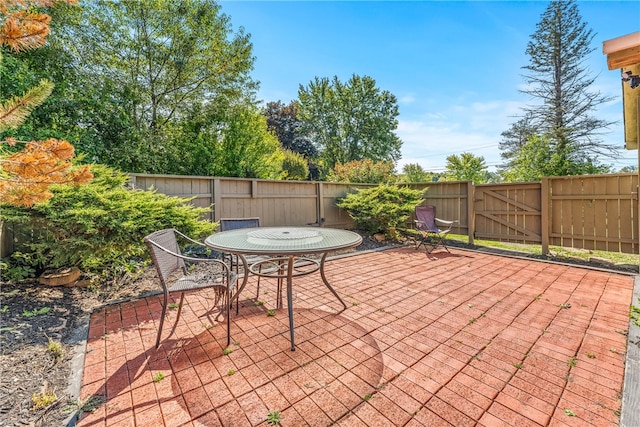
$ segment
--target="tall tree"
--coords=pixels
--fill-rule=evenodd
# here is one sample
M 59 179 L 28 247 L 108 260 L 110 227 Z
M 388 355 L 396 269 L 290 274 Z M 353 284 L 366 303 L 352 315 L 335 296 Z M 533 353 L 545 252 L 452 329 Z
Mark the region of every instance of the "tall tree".
M 300 84 L 298 92 L 298 117 L 302 123 L 302 133 L 310 137 L 319 149 L 321 162 L 325 173 L 332 169 L 337 162 L 343 164 L 356 160 L 370 159 L 374 161 L 397 161 L 400 157 L 401 140 L 394 132 L 398 124 L 398 109 L 396 96 L 387 91 L 382 91 L 376 87 L 375 80 L 367 76 L 361 77 L 354 74 L 345 84 L 335 76 L 332 80 L 317 77 L 305 87 Z
M 298 107 L 295 101 L 291 101 L 289 104 L 285 104 L 280 101 L 268 102 L 264 110 L 264 114 L 267 119 L 267 125 L 270 130 L 275 133 L 283 148 L 300 154 L 309 159 L 314 159 L 317 155 L 317 150 L 308 138 L 302 137 L 299 131 L 301 126 L 301 122 L 298 118 Z
M 268 102 L 262 113 L 267 117 L 267 126 L 276 136 L 285 152 L 290 151 L 301 156 L 301 157 L 287 155 L 287 164 L 291 165 L 295 165 L 297 170 L 301 165 L 297 164 L 302 160 L 306 161 L 307 178 L 313 179 L 317 179 L 319 175 L 317 162 L 318 152 L 311 139 L 300 134 L 301 123 L 298 117 L 298 106 L 295 100 L 286 105 L 280 101 Z M 293 175 L 298 179 L 305 179 L 300 177 L 300 169 Z M 286 167 L 284 171 L 286 176 L 290 176 Z
M 509 129 L 501 133 L 502 139 L 499 144 L 499 148 L 501 151 L 501 156 L 506 162 L 503 168 L 508 169 L 514 165 L 514 160 L 518 155 L 522 148 L 532 136 L 536 135 L 537 129 L 532 123 L 532 118 L 530 113 L 526 113 L 523 117 L 520 117 L 517 121 L 513 123 Z
M 220 12 L 220 6 L 213 0 L 156 0 L 134 1 L 88 0 L 65 46 L 74 56 L 76 65 L 84 76 L 82 88 L 87 97 L 84 120 L 98 135 L 99 146 L 79 146 L 96 160 L 133 172 L 171 173 L 156 160 L 175 150 L 170 133 L 182 126 L 193 126 L 185 122 L 193 117 L 194 111 L 206 112 L 208 108 L 216 109 L 222 100 L 227 105 L 253 105 L 257 83 L 251 80 L 249 73 L 253 66 L 252 46 L 249 37 L 242 28 L 234 33 L 229 17 Z M 228 123 L 209 123 L 222 133 L 229 128 Z
M 472 181 L 476 184 L 481 184 L 487 182 L 488 176 L 487 166 L 486 166 L 484 157 L 480 156 L 476 156 L 471 153 L 466 152 L 459 155 L 451 155 L 446 158 L 447 161 L 445 177 L 449 180 L 462 181 Z
M 159 167 L 177 174 L 192 175 L 226 176 L 277 179 L 281 173 L 284 154 L 276 137 L 267 129 L 266 120 L 257 107 L 250 105 L 235 105 L 222 102 L 217 105 L 195 106 L 189 117 L 167 129 L 165 133 L 169 141 L 164 145 L 167 149 L 162 157 L 157 158 L 155 162 Z
M 537 25 L 536 30 L 527 46 L 526 53 L 529 57 L 529 64 L 523 67 L 526 72 L 524 79 L 527 86 L 523 91 L 538 102 L 525 108 L 525 116 L 503 135 L 507 141 L 501 148 L 506 149 L 506 159 L 518 151 L 513 149 L 524 140 L 520 137 L 534 135 L 545 136 L 550 146 L 550 150 L 563 158 L 558 164 L 574 163 L 576 167 L 584 163 L 586 158 L 589 164 L 595 165 L 599 156 L 614 156 L 617 148 L 603 143 L 601 136 L 612 123 L 594 116 L 595 108 L 611 99 L 593 89 L 596 76 L 590 74 L 585 64 L 587 56 L 594 50 L 590 45 L 595 35 L 582 20 L 575 0 L 555 0 L 550 2 Z M 581 170 L 574 166 L 562 170 Z
M 513 160 L 513 166 L 507 170 L 502 171 L 502 175 L 505 181 L 510 182 L 526 182 L 539 181 L 542 177 L 549 176 L 560 176 L 603 173 L 610 172 L 610 168 L 606 166 L 594 164 L 593 160 L 589 158 L 577 159 L 572 159 L 564 152 L 559 150 L 559 148 L 550 143 L 548 137 L 534 135 L 522 146 L 517 155 Z M 574 147 L 566 147 L 565 150 L 572 151 Z

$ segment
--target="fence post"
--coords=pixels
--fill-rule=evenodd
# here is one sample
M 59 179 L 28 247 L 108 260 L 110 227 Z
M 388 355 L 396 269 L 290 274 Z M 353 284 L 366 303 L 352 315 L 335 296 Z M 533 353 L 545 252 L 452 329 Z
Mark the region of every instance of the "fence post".
M 549 251 L 550 234 L 550 230 L 549 226 L 550 222 L 550 206 L 551 202 L 550 185 L 550 179 L 544 176 L 541 181 L 541 189 L 540 193 L 541 201 L 541 243 L 542 255 L 548 255 Z
M 316 205 L 317 206 L 316 213 L 316 222 L 320 228 L 324 226 L 324 193 L 323 182 L 316 182 L 316 196 L 317 200 Z
M 213 223 L 219 220 L 221 216 L 222 204 L 222 200 L 221 193 L 222 195 L 220 178 L 213 178 L 212 190 L 213 210 Z
M 473 181 L 467 181 L 467 204 L 468 226 L 468 244 L 472 245 L 474 244 L 475 226 L 475 187 Z

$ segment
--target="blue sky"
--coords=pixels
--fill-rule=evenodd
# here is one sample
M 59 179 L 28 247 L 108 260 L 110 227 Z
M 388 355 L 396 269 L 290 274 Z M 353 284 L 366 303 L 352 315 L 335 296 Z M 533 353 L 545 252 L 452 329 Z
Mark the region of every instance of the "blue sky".
M 397 134 L 403 142 L 398 170 L 408 163 L 416 163 L 430 171 L 444 171 L 447 155 L 468 152 L 484 157 L 491 171 L 501 163 L 499 147 L 500 134 L 510 126 L 530 99 L 519 91 L 524 85 L 521 68 L 530 62 L 525 49 L 549 1 L 238 1 L 222 0 L 222 12 L 230 16 L 234 30 L 241 26 L 250 34 L 256 59 L 252 77 L 260 83 L 259 98 L 265 102 L 281 100 L 285 104 L 297 98 L 299 84 L 306 86 L 316 77 L 337 77 L 344 82 L 354 74 L 374 78 L 378 88 L 392 93 L 398 98 L 399 112 Z M 595 34 L 592 44 L 593 50 L 586 63 L 592 74 L 598 76 L 592 89 L 616 98 L 600 107 L 595 114 L 605 120 L 618 121 L 602 139 L 621 148 L 620 158 L 608 161 L 616 170 L 625 165 L 637 165 L 637 151 L 624 151 L 620 70 L 608 70 L 602 47 L 604 41 L 640 31 L 640 1 L 579 1 L 578 6 L 583 20 Z

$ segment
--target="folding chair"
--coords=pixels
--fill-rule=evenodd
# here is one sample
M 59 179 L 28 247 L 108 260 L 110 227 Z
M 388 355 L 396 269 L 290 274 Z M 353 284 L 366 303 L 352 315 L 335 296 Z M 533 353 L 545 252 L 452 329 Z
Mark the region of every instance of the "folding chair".
M 436 208 L 431 204 L 426 206 L 419 206 L 415 208 L 415 214 L 416 218 L 415 222 L 416 228 L 419 232 L 420 236 L 416 241 L 416 250 L 422 245 L 424 245 L 427 253 L 430 253 L 439 246 L 444 247 L 449 252 L 445 239 L 447 234 L 451 231 L 453 224 L 458 223 L 457 220 L 451 221 L 443 220 L 436 217 Z M 439 228 L 438 224 L 447 227 L 443 229 Z
M 169 293 L 180 292 L 181 296 L 176 319 L 176 325 L 179 320 L 184 300 L 184 292 L 209 287 L 213 287 L 215 291 L 215 303 L 223 298 L 227 324 L 227 347 L 230 343 L 230 310 L 231 294 L 237 282 L 237 275 L 231 271 L 226 263 L 218 259 L 195 258 L 182 255 L 180 248 L 177 241 L 177 235 L 189 243 L 205 247 L 204 245 L 190 238 L 174 229 L 163 229 L 150 234 L 143 239 L 149 248 L 163 289 L 163 299 L 162 309 L 156 342 L 156 349 L 160 344 L 163 325 L 168 303 Z

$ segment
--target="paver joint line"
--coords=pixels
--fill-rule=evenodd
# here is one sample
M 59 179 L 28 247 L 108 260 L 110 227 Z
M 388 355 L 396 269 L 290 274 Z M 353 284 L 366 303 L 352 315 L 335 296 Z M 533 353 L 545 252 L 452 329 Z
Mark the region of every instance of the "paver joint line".
M 440 258 L 425 265 L 424 254 L 403 248 L 329 260 L 325 273 L 345 300 L 357 302 L 337 315 L 329 297 L 312 279 L 296 282 L 296 353 L 286 352 L 288 327 L 285 308 L 268 317 L 264 313 L 277 303 L 268 282 L 263 306 L 254 306 L 251 299 L 240 301 L 240 315 L 231 317 L 233 353 L 222 355 L 226 332 L 221 325 L 202 326 L 201 314 L 210 308 L 206 292 L 192 294 L 183 308 L 183 316 L 157 352 L 153 349 L 159 303 L 155 295 L 101 309 L 89 319 L 82 394 L 108 394 L 106 406 L 78 420 L 78 427 L 129 420 L 140 425 L 163 418 L 166 425 L 209 419 L 224 425 L 235 422 L 257 425 L 265 422 L 268 410 L 279 410 L 288 422 L 301 422 L 311 414 L 329 424 L 347 425 L 356 420 L 369 425 L 436 422 L 454 425 L 539 424 L 567 421 L 564 406 L 575 412 L 579 420 L 616 423 L 624 374 L 623 354 L 612 354 L 608 346 L 624 346 L 624 336 L 614 331 L 626 327 L 621 309 L 631 303 L 634 278 L 612 273 L 469 252 L 451 248 L 452 254 L 431 254 Z M 249 284 L 246 296 L 255 295 Z M 568 375 L 576 379 L 575 383 L 566 382 Z M 379 274 L 386 268 L 394 274 Z M 161 372 L 165 378 L 153 380 Z

